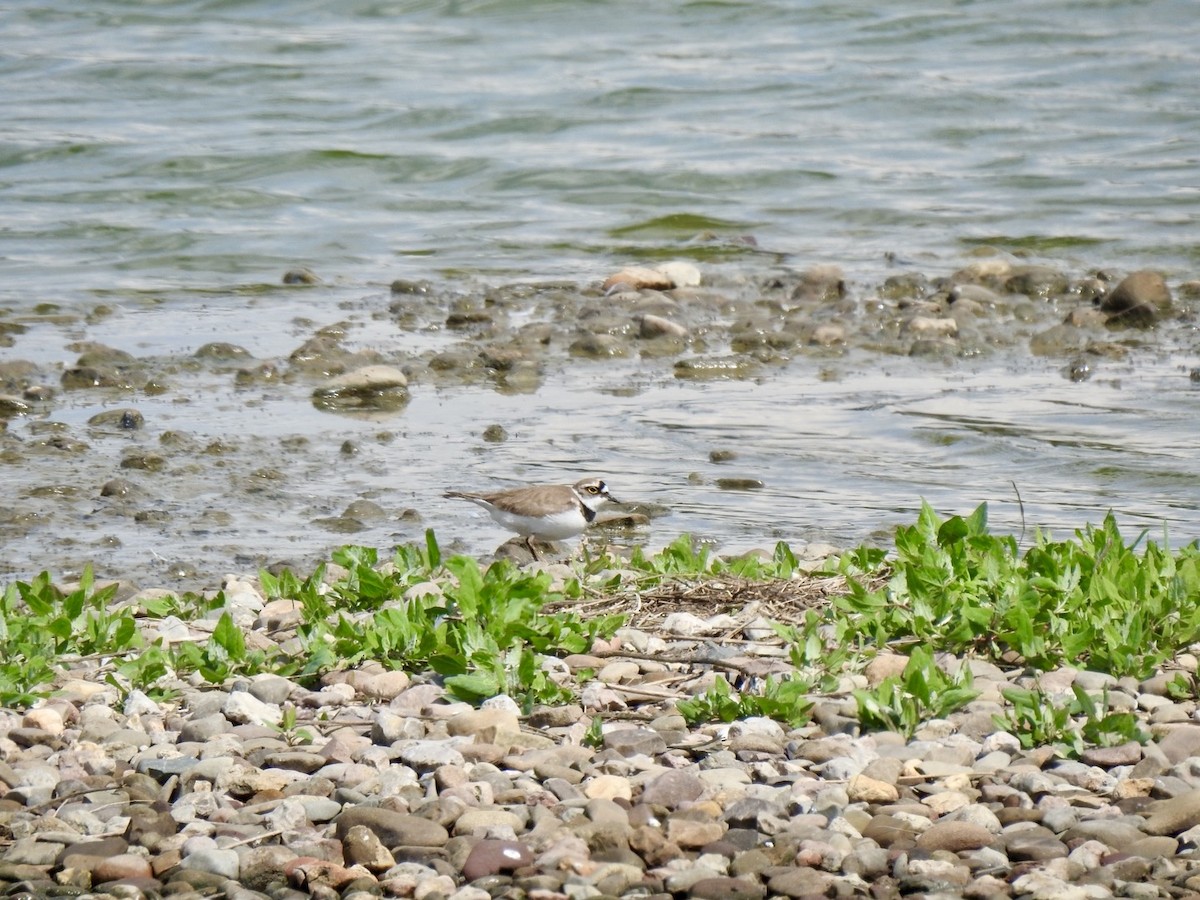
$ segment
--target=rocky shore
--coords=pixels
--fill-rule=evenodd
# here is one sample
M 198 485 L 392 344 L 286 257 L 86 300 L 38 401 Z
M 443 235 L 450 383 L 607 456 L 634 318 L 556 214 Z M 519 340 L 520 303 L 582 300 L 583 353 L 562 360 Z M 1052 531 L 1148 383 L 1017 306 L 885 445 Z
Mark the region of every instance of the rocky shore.
M 672 604 L 645 605 L 614 638 L 560 661 L 561 676 L 578 681 L 580 702 L 523 711 L 502 695 L 477 708 L 451 699 L 435 676 L 370 667 L 327 673 L 317 686 L 266 674 L 209 687 L 199 677 L 164 684 L 176 694 L 162 703 L 105 682 L 105 659 L 68 661 L 51 697 L 27 710 L 0 713 L 0 890 L 10 896 L 301 898 L 413 897 L 422 900 L 641 898 L 972 897 L 1075 898 L 1200 896 L 1200 718 L 1195 700 L 1172 699 L 1167 672 L 1140 682 L 1066 668 L 1044 674 L 947 657 L 939 661 L 946 670 L 971 667 L 980 696 L 950 717 L 926 722 L 911 736 L 861 730 L 849 691 L 877 683 L 903 666 L 904 657 L 885 652 L 818 700 L 811 724 L 791 730 L 766 717 L 689 728 L 675 704 L 710 687 L 717 669 L 753 678 L 784 663 L 757 601 L 714 610 L 710 594 L 689 605 L 685 591 Z M 1069 696 L 1072 684 L 1104 698 L 1109 708 L 1133 712 L 1151 740 L 1088 749 L 1075 761 L 1049 746 L 1026 746 L 998 725 L 1002 689 L 1036 680 L 1049 697 Z M 253 645 L 293 641 L 298 616 L 293 600 L 266 600 L 251 578 L 225 584 Z M 188 638 L 203 642 L 213 622 L 189 623 Z M 1197 658 L 1185 653 L 1172 665 L 1195 676 Z M 135 610 L 149 594 L 124 598 Z
M 530 283 L 484 286 L 404 280 L 353 290 L 298 269 L 250 303 L 234 295 L 230 331 L 195 340 L 186 354 L 139 350 L 140 317 L 109 303 L 79 310 L 48 303 L 0 312 L 0 458 L 11 498 L 0 511 L 0 541 L 11 550 L 0 571 L 29 577 L 43 568 L 74 578 L 87 561 L 108 577 L 187 589 L 204 587 L 213 571 L 256 568 L 284 559 L 302 568 L 347 541 L 384 545 L 419 538 L 427 522 L 439 522 L 440 492 L 462 474 L 463 457 L 503 446 L 523 419 L 432 424 L 438 394 L 482 389 L 500 396 L 529 395 L 529 416 L 538 412 L 538 391 L 565 385 L 596 397 L 588 405 L 612 407 L 612 416 L 632 415 L 638 385 L 651 378 L 671 383 L 683 395 L 731 379 L 801 391 L 810 379 L 836 380 L 841 372 L 882 370 L 896 360 L 930 373 L 930 391 L 943 389 L 950 366 L 995 359 L 999 370 L 1049 364 L 1071 382 L 1120 378 L 1142 358 L 1161 358 L 1187 343 L 1200 281 L 1166 281 L 1157 273 L 1077 273 L 994 254 L 973 261 L 947 276 L 931 276 L 899 263 L 896 274 L 877 284 L 860 285 L 835 265 L 790 269 L 764 259 L 761 268 L 735 272 L 683 262 L 620 270 L 600 284 Z M 153 328 L 189 335 L 203 324 L 184 308 L 155 310 Z M 596 395 L 597 379 L 622 372 L 626 386 Z M 538 447 L 574 438 L 538 427 Z M 445 442 L 457 446 L 453 465 L 436 465 Z M 242 344 L 281 347 L 278 355 L 252 351 Z M 120 344 L 95 340 L 95 334 L 123 334 Z M 400 493 L 394 472 L 401 463 L 408 476 Z M 771 413 L 770 391 L 762 392 L 762 413 Z M 694 474 L 686 469 L 670 475 L 681 482 Z M 430 480 L 428 496 L 413 489 Z
M 1037 672 L 946 656 L 938 664 L 949 673 L 968 666 L 980 696 L 949 717 L 926 722 L 911 735 L 862 729 L 852 693 L 900 671 L 905 657 L 885 653 L 817 699 L 811 723 L 791 730 L 767 717 L 689 727 L 676 705 L 711 688 L 718 671 L 739 673 L 747 690 L 785 665 L 781 646 L 753 603 L 714 609 L 710 599 L 665 610 L 647 603 L 612 640 L 559 660 L 557 675 L 577 682 L 579 702 L 524 711 L 503 695 L 476 707 L 452 699 L 434 674 L 368 667 L 328 672 L 318 686 L 270 674 L 209 684 L 196 676 L 158 686 L 172 695 L 161 702 L 108 677 L 105 658 L 61 659 L 50 699 L 0 713 L 0 890 L 11 896 L 299 898 L 509 898 L 674 897 L 731 898 L 869 896 L 1072 898 L 1200 896 L 1200 713 L 1171 689 L 1178 671 L 1194 679 L 1198 661 L 1188 653 L 1145 681 L 1069 669 Z M 205 552 L 254 572 L 262 557 L 239 557 L 247 509 L 280 517 L 330 466 L 303 462 L 308 438 L 245 434 L 210 440 L 148 422 L 139 405 L 230 388 L 252 407 L 283 394 L 317 414 L 395 416 L 417 391 L 485 384 L 500 392 L 531 393 L 562 368 L 642 358 L 684 384 L 731 378 L 765 379 L 788 366 L 861 354 L 947 361 L 1007 350 L 1055 359 L 1072 382 L 1151 344 L 1163 321 L 1190 321 L 1200 285 L 1183 281 L 1172 291 L 1156 273 L 1070 277 L 1052 268 L 984 259 L 943 280 L 907 272 L 864 291 L 831 266 L 740 282 L 707 283 L 690 263 L 621 271 L 600 286 L 519 285 L 460 295 L 415 282 L 393 283 L 382 316 L 404 333 L 440 339 L 406 354 L 351 347 L 342 325 L 316 326 L 285 358 L 256 360 L 235 343 L 209 342 L 188 358 L 138 358 L 125 350 L 80 340 L 68 367 L 13 358 L 0 363 L 0 457 L 20 484 L 0 518 L 5 546 L 41 541 L 42 559 L 4 565 L 73 571 L 101 546 L 156 546 L 153 534 L 188 547 L 170 569 L 176 584 L 140 592 L 150 570 L 130 572 L 120 596 L 152 641 L 163 623 L 142 621 L 147 605 L 186 581 L 205 581 Z M 1051 699 L 1071 699 L 1074 686 L 1135 717 L 1149 740 L 1088 749 L 1072 760 L 1050 744 L 1027 746 L 1001 726 L 1005 688 L 1036 685 Z M 222 584 L 248 645 L 289 647 L 298 627 L 296 603 L 267 599 L 255 575 Z M 294 530 L 325 529 L 327 543 L 379 521 L 420 529 L 421 513 L 358 497 L 339 510 L 300 518 Z M 13 346 L 62 311 L 0 317 L 0 342 Z M 209 642 L 214 616 L 175 625 L 170 641 Z M 75 426 L 59 418 L 81 398 L 104 408 Z M 301 271 L 286 278 L 296 291 L 321 288 Z M 98 544 L 80 546 L 78 522 L 96 527 Z M 481 440 L 505 441 L 504 427 L 491 423 Z M 288 489 L 298 464 L 317 468 Z M 361 448 L 347 439 L 338 452 L 352 460 Z M 68 321 L 113 314 L 97 308 Z M 276 549 L 291 538 L 273 526 Z

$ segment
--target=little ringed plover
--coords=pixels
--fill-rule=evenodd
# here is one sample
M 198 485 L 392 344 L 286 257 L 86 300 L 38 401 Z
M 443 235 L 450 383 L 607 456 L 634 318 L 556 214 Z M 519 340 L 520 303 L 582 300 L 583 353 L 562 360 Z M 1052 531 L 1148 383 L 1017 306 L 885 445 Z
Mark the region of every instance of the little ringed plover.
M 595 519 L 598 511 L 605 503 L 619 503 L 609 492 L 606 484 L 601 478 L 587 478 L 570 485 L 565 484 L 533 485 L 489 493 L 475 493 L 447 490 L 444 497 L 469 500 L 486 510 L 497 523 L 523 537 L 535 560 L 539 558 L 532 542 L 533 538 L 554 541 L 578 535 Z

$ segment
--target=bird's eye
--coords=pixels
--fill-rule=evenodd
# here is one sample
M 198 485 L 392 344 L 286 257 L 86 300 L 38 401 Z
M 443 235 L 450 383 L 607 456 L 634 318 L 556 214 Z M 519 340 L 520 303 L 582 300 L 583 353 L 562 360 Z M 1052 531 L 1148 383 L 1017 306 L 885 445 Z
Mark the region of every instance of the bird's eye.
M 598 487 L 593 485 L 588 487 L 587 490 L 590 494 L 599 494 L 602 490 Z

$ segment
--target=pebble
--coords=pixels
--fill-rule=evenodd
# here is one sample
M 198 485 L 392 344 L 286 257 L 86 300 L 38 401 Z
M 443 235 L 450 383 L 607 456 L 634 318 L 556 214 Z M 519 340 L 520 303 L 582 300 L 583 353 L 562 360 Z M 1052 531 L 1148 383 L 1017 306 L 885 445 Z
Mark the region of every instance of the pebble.
M 370 365 L 336 376 L 313 391 L 313 403 L 319 409 L 332 411 L 345 410 L 362 410 L 393 411 L 401 408 L 409 401 L 408 382 L 404 373 L 396 368 L 384 365 Z
M 688 727 L 673 701 L 710 683 L 676 659 L 727 650 L 719 639 L 757 618 L 699 611 L 666 613 L 654 633 L 626 628 L 613 641 L 564 661 L 561 671 L 594 672 L 581 702 L 525 710 L 505 696 L 477 708 L 450 700 L 437 680 L 370 667 L 327 675 L 319 690 L 273 674 L 198 689 L 181 681 L 170 700 L 135 690 L 122 694 L 74 672 L 57 696 L 21 713 L 0 710 L 0 817 L 9 837 L 0 848 L 0 891 L 11 895 L 93 890 L 118 896 L 333 897 L 486 898 L 517 895 L 546 900 L 616 896 L 734 898 L 925 895 L 979 897 L 1186 896 L 1200 889 L 1193 858 L 1200 847 L 1200 732 L 1191 705 L 1169 699 L 1166 678 L 1121 679 L 1066 668 L 1042 674 L 1043 688 L 1069 697 L 1072 685 L 1108 693 L 1113 705 L 1136 716 L 1151 738 L 1087 749 L 1074 761 L 1051 747 L 1025 747 L 993 719 L 1012 674 L 972 661 L 975 688 L 990 699 L 921 726 L 914 735 L 859 732 L 849 692 L 901 674 L 907 658 L 884 652 L 824 701 L 840 712 L 793 729 L 761 716 Z M 222 586 L 252 640 L 281 626 L 252 578 L 226 578 Z M 743 672 L 771 672 L 775 660 L 739 643 L 734 658 Z M 1170 707 L 1182 718 L 1149 724 Z

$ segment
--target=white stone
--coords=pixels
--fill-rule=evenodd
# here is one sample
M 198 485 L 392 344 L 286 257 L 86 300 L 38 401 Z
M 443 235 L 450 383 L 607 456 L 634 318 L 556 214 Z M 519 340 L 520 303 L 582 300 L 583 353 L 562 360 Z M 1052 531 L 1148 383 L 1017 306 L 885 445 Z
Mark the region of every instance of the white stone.
M 124 705 L 123 711 L 126 716 L 154 716 L 161 715 L 161 711 L 157 703 L 140 690 L 134 689 L 129 694 Z
M 221 711 L 229 721 L 236 724 L 279 725 L 283 717 L 280 707 L 259 700 L 246 691 L 233 691 L 229 695 Z
M 515 714 L 519 716 L 522 711 L 520 706 L 514 699 L 507 695 L 503 694 L 499 694 L 486 700 L 480 704 L 480 709 L 507 711 Z
M 1093 898 L 1113 896 L 1109 890 L 1098 885 L 1087 886 L 1093 888 L 1099 888 L 1101 892 L 1090 891 L 1081 886 L 1071 885 L 1061 879 L 1040 870 L 1035 869 L 1017 878 L 1012 884 L 1014 891 L 1031 900 L 1089 900 Z
M 43 707 L 29 710 L 22 719 L 25 727 L 34 728 L 52 735 L 61 735 L 65 729 L 65 724 L 61 712 L 51 707 Z
M 672 283 L 674 287 L 695 287 L 700 285 L 702 279 L 700 270 L 694 264 L 684 261 L 672 261 L 658 266 L 656 270 L 666 276 Z

